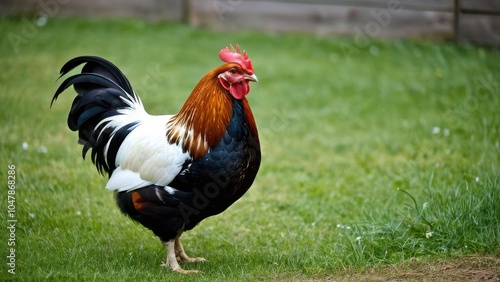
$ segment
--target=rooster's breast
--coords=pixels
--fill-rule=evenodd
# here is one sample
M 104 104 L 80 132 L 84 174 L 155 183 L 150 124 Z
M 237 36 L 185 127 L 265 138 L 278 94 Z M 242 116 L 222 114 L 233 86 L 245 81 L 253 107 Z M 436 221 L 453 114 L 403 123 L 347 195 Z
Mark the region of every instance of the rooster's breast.
M 193 228 L 198 222 L 207 217 L 222 212 L 243 195 L 249 189 L 255 178 L 260 165 L 261 156 L 258 137 L 251 128 L 253 121 L 249 122 L 248 113 L 245 113 L 242 100 L 234 100 L 232 116 L 225 133 L 219 143 L 200 158 L 185 163 L 182 172 L 168 185 L 173 188 L 193 195 L 183 202 L 192 211 L 190 220 L 186 224 L 186 230 Z

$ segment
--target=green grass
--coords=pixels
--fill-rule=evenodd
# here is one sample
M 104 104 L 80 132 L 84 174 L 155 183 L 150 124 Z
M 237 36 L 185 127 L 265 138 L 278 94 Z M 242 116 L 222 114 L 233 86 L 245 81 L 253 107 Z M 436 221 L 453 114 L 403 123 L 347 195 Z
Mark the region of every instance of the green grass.
M 36 27 L 26 20 L 2 18 L 0 22 L 0 102 L 2 186 L 0 221 L 7 226 L 7 165 L 16 165 L 16 278 L 22 280 L 172 281 L 183 280 L 216 281 L 283 280 L 334 277 L 346 269 L 359 269 L 403 262 L 413 257 L 424 260 L 500 253 L 500 64 L 500 54 L 486 49 L 442 43 L 402 41 L 374 42 L 361 46 L 348 39 L 317 38 L 305 35 L 265 35 L 249 31 L 218 33 L 169 23 L 151 24 L 135 21 L 89 21 L 76 19 L 50 20 L 46 26 Z M 198 80 L 211 69 L 220 64 L 216 52 L 229 43 L 239 43 L 250 55 L 260 82 L 253 85 L 249 98 L 261 135 L 263 160 L 260 172 L 251 190 L 223 214 L 206 220 L 182 237 L 188 254 L 206 257 L 210 262 L 182 266 L 187 269 L 200 269 L 202 274 L 185 277 L 159 267 L 165 255 L 163 248 L 151 232 L 120 214 L 111 191 L 104 189 L 106 179 L 98 175 L 90 160 L 82 161 L 76 134 L 67 129 L 66 118 L 74 93 L 69 90 L 49 109 L 59 69 L 71 57 L 89 54 L 103 56 L 119 66 L 137 90 L 149 112 L 155 114 L 177 112 Z M 8 232 L 2 227 L 0 242 L 3 259 L 0 278 L 13 278 L 6 266 Z M 28 150 L 22 150 L 22 142 L 29 142 Z M 43 145 L 47 153 L 38 152 Z

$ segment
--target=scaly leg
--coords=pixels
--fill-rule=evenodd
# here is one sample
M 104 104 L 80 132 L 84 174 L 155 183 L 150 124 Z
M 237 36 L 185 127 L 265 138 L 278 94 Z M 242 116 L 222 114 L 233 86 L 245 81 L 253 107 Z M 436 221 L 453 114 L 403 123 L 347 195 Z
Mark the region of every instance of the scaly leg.
M 179 238 L 165 242 L 161 242 L 165 245 L 167 256 L 166 262 L 161 264 L 161 266 L 168 267 L 169 267 L 174 271 L 178 272 L 182 274 L 196 273 L 199 271 L 195 270 L 185 270 L 181 268 L 177 261 L 176 256 L 175 244 L 178 239 Z
M 186 254 L 180 241 L 180 236 L 178 236 L 175 240 L 175 254 L 180 260 L 188 262 L 206 262 L 208 261 L 204 258 L 199 257 L 193 258 L 188 257 Z

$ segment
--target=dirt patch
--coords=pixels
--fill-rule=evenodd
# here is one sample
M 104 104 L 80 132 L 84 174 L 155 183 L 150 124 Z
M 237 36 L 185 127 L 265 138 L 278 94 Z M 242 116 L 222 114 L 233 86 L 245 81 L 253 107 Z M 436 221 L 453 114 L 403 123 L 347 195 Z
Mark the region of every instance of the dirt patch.
M 474 256 L 433 262 L 421 262 L 415 259 L 412 259 L 399 265 L 374 268 L 368 269 L 358 273 L 349 271 L 334 277 L 328 277 L 326 281 L 500 281 L 500 257 L 492 256 Z

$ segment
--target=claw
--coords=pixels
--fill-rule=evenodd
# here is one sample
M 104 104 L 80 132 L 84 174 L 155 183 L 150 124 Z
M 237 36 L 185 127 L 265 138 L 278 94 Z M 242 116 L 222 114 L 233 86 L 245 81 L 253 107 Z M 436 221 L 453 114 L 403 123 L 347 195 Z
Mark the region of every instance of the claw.
M 204 258 L 200 257 L 191 258 L 186 256 L 187 257 L 181 257 L 183 256 L 177 258 L 181 260 L 182 261 L 191 263 L 194 262 L 208 262 L 208 260 Z
M 192 274 L 199 273 L 199 271 L 197 270 L 186 270 L 182 269 L 178 264 L 177 267 L 173 267 L 168 261 L 166 262 L 161 262 L 163 263 L 159 266 L 169 268 L 172 270 L 181 274 Z

